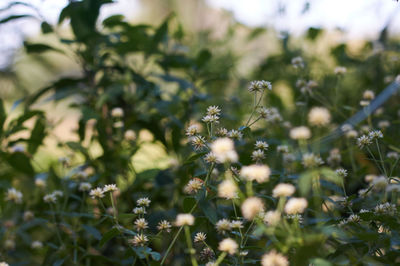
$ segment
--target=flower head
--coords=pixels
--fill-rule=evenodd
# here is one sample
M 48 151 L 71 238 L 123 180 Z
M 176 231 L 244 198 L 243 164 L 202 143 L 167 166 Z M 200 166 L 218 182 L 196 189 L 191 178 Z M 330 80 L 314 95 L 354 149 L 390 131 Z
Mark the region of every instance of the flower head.
M 254 180 L 258 182 L 258 183 L 262 183 L 268 181 L 271 172 L 269 167 L 265 165 L 254 165 L 256 164 L 248 166 L 243 166 L 240 173 L 242 177 L 249 181 L 253 181 Z
M 91 190 L 89 194 L 93 199 L 98 198 L 103 198 L 105 196 L 102 188 L 98 187 L 96 188 Z
M 260 198 L 256 197 L 252 197 L 248 198 L 242 203 L 241 208 L 242 213 L 245 219 L 246 218 L 248 220 L 253 220 L 259 213 L 263 212 L 265 208 L 264 205 L 263 201 Z
M 15 203 L 22 203 L 23 194 L 19 191 L 14 188 L 9 188 L 6 194 L 5 200 L 8 201 L 13 201 Z
M 294 186 L 290 184 L 280 183 L 273 189 L 273 197 L 287 197 L 291 196 L 295 192 L 295 188 Z
M 289 214 L 294 214 L 303 213 L 306 208 L 308 205 L 308 203 L 306 199 L 302 198 L 293 198 L 289 199 L 284 208 L 286 213 Z
M 190 226 L 194 224 L 194 216 L 190 214 L 178 214 L 176 218 L 175 224 L 176 226 L 180 226 L 189 225 Z
M 278 253 L 274 250 L 271 251 L 263 255 L 261 261 L 261 265 L 264 266 L 288 266 L 289 264 L 288 258 L 282 255 L 283 254 Z
M 216 140 L 211 144 L 211 149 L 214 154 L 219 162 L 223 163 L 226 162 L 235 162 L 238 160 L 238 156 L 234 148 L 234 143 L 231 139 L 227 138 L 220 138 Z
M 323 107 L 315 107 L 313 108 L 312 108 L 308 115 L 308 120 L 310 124 L 310 125 L 317 126 L 325 126 L 330 123 L 331 119 L 331 116 L 329 110 Z
M 261 92 L 265 90 L 265 89 L 270 90 L 272 90 L 272 86 L 271 82 L 262 80 L 257 80 L 259 81 L 254 81 L 250 82 L 248 89 L 251 92 Z
M 295 140 L 305 140 L 310 138 L 311 136 L 311 132 L 308 127 L 303 126 L 299 126 L 301 127 L 296 127 L 290 130 L 290 138 L 294 139 Z
M 238 248 L 238 244 L 232 239 L 231 238 L 227 238 L 223 240 L 219 243 L 218 249 L 221 251 L 226 252 L 232 255 L 236 253 Z

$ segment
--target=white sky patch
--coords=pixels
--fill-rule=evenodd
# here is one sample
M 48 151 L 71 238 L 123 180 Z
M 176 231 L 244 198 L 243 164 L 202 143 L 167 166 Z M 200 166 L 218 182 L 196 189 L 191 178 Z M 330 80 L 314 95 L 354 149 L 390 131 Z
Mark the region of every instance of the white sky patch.
M 331 29 L 339 27 L 346 30 L 350 38 L 376 38 L 378 33 L 386 24 L 389 18 L 393 16 L 390 30 L 394 33 L 400 33 L 400 3 L 392 0 L 310 0 L 310 10 L 302 15 L 306 0 L 206 0 L 207 3 L 216 8 L 223 8 L 232 12 L 237 20 L 244 24 L 251 26 L 272 26 L 279 30 L 284 30 L 294 34 L 300 34 L 311 26 Z M 37 34 L 40 30 L 40 23 L 33 19 L 25 19 L 0 25 L 0 68 L 6 67 L 12 59 L 14 52 L 18 50 L 26 37 Z M 35 6 L 50 24 L 55 24 L 63 7 L 67 6 L 68 0 L 26 0 L 24 1 Z M 140 3 L 136 0 L 119 0 L 113 4 L 107 4 L 102 7 L 100 16 L 101 20 L 113 14 L 122 14 L 129 18 L 140 12 Z M 31 9 L 21 6 L 15 6 L 9 11 L 0 13 L 0 20 L 12 14 L 36 14 Z M 0 9 L 6 6 L 15 0 L 1 0 Z M 285 6 L 284 12 L 278 12 Z

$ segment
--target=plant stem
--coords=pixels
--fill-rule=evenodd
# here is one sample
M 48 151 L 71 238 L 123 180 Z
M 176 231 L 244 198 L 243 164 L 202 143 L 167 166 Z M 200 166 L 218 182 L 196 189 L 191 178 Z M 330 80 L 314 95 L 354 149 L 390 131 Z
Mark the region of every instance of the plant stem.
M 186 240 L 188 246 L 191 259 L 192 266 L 198 266 L 198 264 L 195 258 L 194 253 L 195 252 L 193 248 L 192 243 L 191 237 L 190 230 L 189 226 L 185 225 L 184 228 L 185 232 Z
M 217 260 L 217 261 L 212 265 L 217 266 L 223 261 L 227 254 L 228 253 L 224 252 L 222 253 L 221 253 Z

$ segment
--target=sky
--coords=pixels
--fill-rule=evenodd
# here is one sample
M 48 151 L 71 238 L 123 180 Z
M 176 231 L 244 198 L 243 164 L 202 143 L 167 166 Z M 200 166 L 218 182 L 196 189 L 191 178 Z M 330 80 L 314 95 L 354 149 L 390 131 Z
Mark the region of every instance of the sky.
M 284 30 L 295 34 L 299 34 L 311 26 L 316 27 L 323 27 L 329 29 L 340 28 L 346 30 L 348 36 L 355 38 L 374 38 L 386 24 L 389 18 L 393 17 L 391 24 L 391 32 L 400 33 L 400 3 L 393 0 L 278 0 L 205 0 L 210 6 L 231 11 L 237 20 L 250 26 L 272 26 L 280 30 Z M 0 25 L 0 69 L 6 67 L 11 61 L 13 54 L 22 44 L 25 37 L 37 34 L 40 29 L 38 23 L 29 19 L 18 21 Z M 59 13 L 69 0 L 25 0 L 24 2 L 34 5 L 46 19 L 49 23 L 56 23 Z M 101 11 L 101 17 L 106 17 L 112 14 L 121 13 L 130 18 L 140 11 L 140 6 L 137 0 L 118 0 L 116 4 L 106 5 Z M 16 7 L 10 12 L 24 14 L 28 10 L 23 7 Z M 0 0 L 0 10 L 7 5 L 15 0 Z M 302 15 L 306 2 L 310 2 L 310 7 L 306 13 Z M 2 11 L 0 15 L 0 21 L 11 13 Z M 277 12 L 282 6 L 286 6 L 285 12 Z

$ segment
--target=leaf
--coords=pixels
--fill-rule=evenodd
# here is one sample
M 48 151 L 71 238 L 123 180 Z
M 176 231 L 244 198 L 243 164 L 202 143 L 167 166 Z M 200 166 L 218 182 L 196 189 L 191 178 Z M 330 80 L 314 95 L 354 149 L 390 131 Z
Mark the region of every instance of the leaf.
M 307 195 L 311 188 L 313 176 L 316 174 L 315 171 L 308 171 L 300 175 L 298 183 L 299 187 L 300 194 L 304 196 L 305 195 Z
M 47 34 L 53 32 L 53 30 L 52 26 L 48 23 L 44 21 L 44 22 L 41 23 L 41 30 L 43 34 Z
M 211 205 L 210 201 L 206 199 L 204 199 L 199 201 L 199 206 L 202 211 L 209 221 L 213 224 L 215 224 L 217 221 L 218 220 L 217 213 L 215 206 Z
M 117 15 L 113 15 L 103 20 L 103 22 L 102 22 L 105 27 L 111 27 L 109 28 L 116 26 L 126 24 L 123 21 L 125 17 L 124 16 L 120 14 L 115 14 Z
M 82 226 L 85 230 L 88 233 L 94 237 L 95 239 L 100 240 L 102 237 L 100 232 L 94 227 L 87 225 L 82 225 Z
M 39 117 L 36 122 L 34 127 L 31 133 L 31 136 L 28 143 L 28 151 L 31 155 L 35 154 L 38 148 L 43 142 L 43 141 L 46 136 L 46 131 L 45 133 L 46 127 L 44 118 L 40 117 Z
M 195 62 L 198 68 L 202 68 L 211 58 L 212 56 L 211 52 L 207 49 L 202 49 L 198 54 L 195 60 Z
M 31 164 L 30 160 L 26 154 L 21 152 L 14 152 L 16 153 L 8 154 L 2 154 L 4 159 L 16 170 L 25 174 L 32 176 L 34 175 L 34 170 Z
M 318 28 L 310 27 L 307 32 L 307 38 L 311 40 L 315 40 L 323 31 L 322 29 Z
M 116 228 L 114 228 L 104 234 L 100 241 L 99 246 L 102 247 L 102 246 L 113 238 L 120 234 L 120 231 Z
M 160 253 L 153 251 L 151 252 L 150 253 L 151 257 L 156 261 L 158 261 L 162 258 L 161 257 Z
M 202 153 L 197 153 L 190 156 L 184 163 L 184 165 L 186 165 L 194 162 L 198 159 L 207 154 L 207 152 L 200 152 Z
M 183 210 L 185 213 L 189 213 L 192 209 L 195 204 L 196 204 L 196 200 L 192 197 L 185 197 L 183 200 Z
M 241 126 L 239 129 L 239 131 L 241 131 L 243 133 L 244 137 L 252 138 L 252 133 L 250 128 L 245 126 Z
M 7 116 L 4 106 L 3 100 L 1 98 L 0 100 L 0 137 L 2 136 L 4 124 Z
M 34 18 L 34 16 L 26 14 L 24 15 L 12 15 L 8 17 L 1 20 L 0 19 L 0 24 L 6 23 L 10 21 L 22 18 Z
M 25 41 L 24 46 L 25 48 L 27 53 L 40 53 L 52 51 L 55 52 L 64 53 L 62 50 L 55 48 L 46 44 L 37 43 L 33 44 L 30 44 L 26 42 Z

